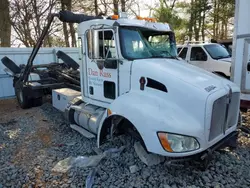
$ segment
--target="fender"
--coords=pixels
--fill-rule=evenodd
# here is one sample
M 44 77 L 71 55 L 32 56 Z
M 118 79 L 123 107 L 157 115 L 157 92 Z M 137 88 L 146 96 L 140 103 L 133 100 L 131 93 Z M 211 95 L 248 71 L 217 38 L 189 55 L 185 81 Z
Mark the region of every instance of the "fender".
M 171 100 L 162 99 L 154 95 L 147 95 L 147 93 L 140 91 L 132 91 L 116 98 L 109 108 L 109 112 L 110 110 L 112 114 L 103 119 L 102 123 L 98 131 L 97 140 L 98 148 L 101 142 L 100 138 L 100 134 L 105 121 L 110 117 L 114 115 L 118 115 L 123 117 L 130 121 L 134 126 L 137 130 L 142 138 L 146 147 L 149 152 L 158 153 L 159 155 L 159 152 L 166 155 L 166 151 L 162 147 L 159 140 L 157 135 L 157 131 L 169 132 L 176 133 L 180 133 L 197 137 L 204 137 L 204 129 L 198 120 L 194 118 L 190 109 L 186 111 L 179 106 L 178 106 Z

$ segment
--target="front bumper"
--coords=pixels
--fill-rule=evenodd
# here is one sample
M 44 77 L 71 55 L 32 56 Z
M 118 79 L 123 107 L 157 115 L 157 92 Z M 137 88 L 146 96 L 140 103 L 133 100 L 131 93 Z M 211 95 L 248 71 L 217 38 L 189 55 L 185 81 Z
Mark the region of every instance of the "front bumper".
M 198 166 L 204 170 L 207 168 L 207 167 L 212 158 L 213 154 L 214 151 L 225 148 L 226 147 L 230 147 L 235 148 L 237 144 L 238 133 L 239 133 L 238 131 L 234 131 L 229 134 L 221 140 L 215 144 L 203 151 L 199 153 L 185 157 L 169 157 L 168 159 L 169 163 L 179 162 L 184 161 L 194 161 L 201 162 L 203 165 Z
M 200 159 L 204 160 L 212 155 L 212 153 L 216 150 L 221 149 L 228 146 L 230 147 L 234 147 L 235 148 L 237 144 L 238 133 L 240 132 L 237 131 L 235 131 L 231 133 L 221 140 L 209 148 L 201 153 L 202 154 L 198 154 L 200 155 Z

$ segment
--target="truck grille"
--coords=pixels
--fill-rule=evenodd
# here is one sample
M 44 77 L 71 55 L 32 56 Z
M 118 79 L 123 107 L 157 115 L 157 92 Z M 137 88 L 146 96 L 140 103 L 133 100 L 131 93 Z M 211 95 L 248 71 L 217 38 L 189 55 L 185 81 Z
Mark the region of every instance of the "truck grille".
M 237 121 L 238 113 L 236 116 L 237 111 L 239 108 L 239 101 L 240 93 L 237 92 L 232 94 L 231 103 L 230 101 L 228 111 L 228 115 L 226 118 L 227 102 L 228 102 L 227 95 L 225 95 L 219 98 L 214 102 L 212 112 L 212 116 L 210 130 L 209 137 L 209 141 L 213 140 L 215 138 L 224 132 L 224 128 L 226 130 L 233 126 L 237 123 Z M 226 120 L 227 117 L 227 122 Z

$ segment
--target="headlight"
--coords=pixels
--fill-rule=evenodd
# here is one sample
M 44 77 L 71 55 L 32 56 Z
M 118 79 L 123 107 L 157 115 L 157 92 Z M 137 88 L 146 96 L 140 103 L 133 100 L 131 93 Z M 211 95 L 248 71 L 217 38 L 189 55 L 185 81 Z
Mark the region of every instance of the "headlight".
M 158 136 L 161 143 L 164 149 L 169 152 L 186 152 L 195 150 L 199 149 L 199 145 L 198 141 L 194 138 L 189 136 L 180 135 L 168 133 L 158 133 Z

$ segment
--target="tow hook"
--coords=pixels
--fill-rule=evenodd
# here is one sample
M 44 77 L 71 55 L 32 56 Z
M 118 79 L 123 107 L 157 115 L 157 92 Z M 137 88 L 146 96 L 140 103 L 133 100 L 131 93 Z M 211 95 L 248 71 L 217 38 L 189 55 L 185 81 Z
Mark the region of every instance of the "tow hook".
M 210 149 L 208 149 L 207 152 L 202 155 L 200 159 L 201 159 L 202 165 L 201 164 L 201 169 L 204 171 L 208 168 L 209 164 L 212 159 L 212 150 Z

